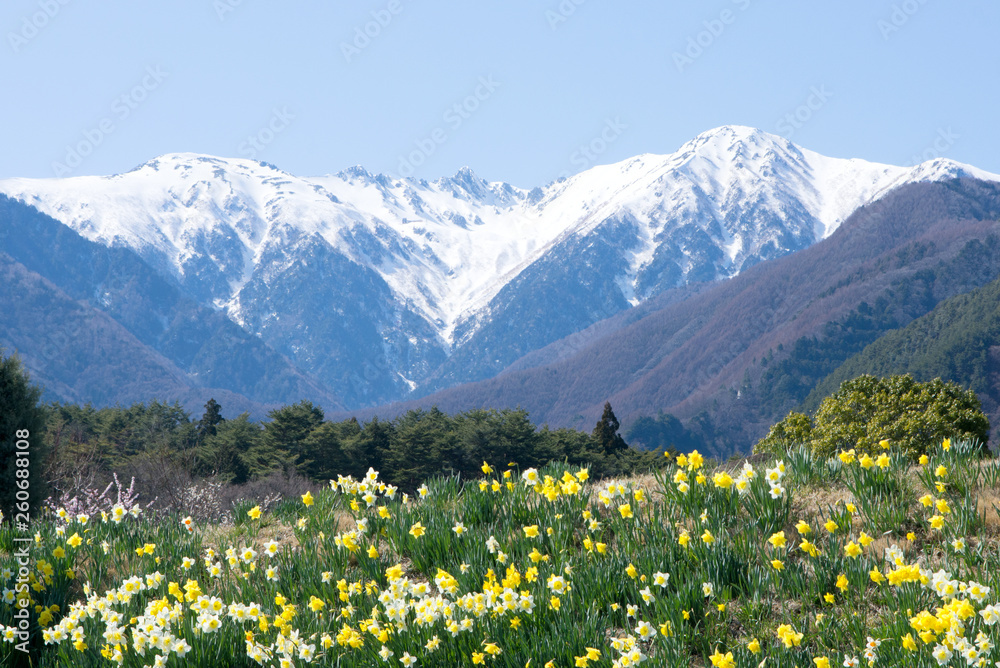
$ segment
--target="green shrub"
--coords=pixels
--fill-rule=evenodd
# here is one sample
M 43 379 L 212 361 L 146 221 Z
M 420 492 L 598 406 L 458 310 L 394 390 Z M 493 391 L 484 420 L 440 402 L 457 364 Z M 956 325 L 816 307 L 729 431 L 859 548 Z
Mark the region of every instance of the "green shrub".
M 842 383 L 837 392 L 823 400 L 812 420 L 804 414 L 792 412 L 783 420 L 772 427 L 767 436 L 755 445 L 754 451 L 776 454 L 785 453 L 800 444 L 808 445 L 817 455 L 825 457 L 853 448 L 859 453 L 877 453 L 880 441 L 888 440 L 894 449 L 915 458 L 948 437 L 987 442 L 990 424 L 974 391 L 937 379 L 923 383 L 916 382 L 910 375 L 898 375 L 885 378 L 864 375 Z

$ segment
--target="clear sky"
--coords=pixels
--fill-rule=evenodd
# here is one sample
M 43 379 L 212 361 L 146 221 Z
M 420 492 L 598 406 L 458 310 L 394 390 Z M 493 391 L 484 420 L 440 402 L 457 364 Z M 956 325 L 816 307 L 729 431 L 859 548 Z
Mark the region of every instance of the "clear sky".
M 468 165 L 482 177 L 529 188 L 595 164 L 614 162 L 641 153 L 669 153 L 700 132 L 728 123 L 759 127 L 827 155 L 901 164 L 940 155 L 1000 173 L 998 94 L 1000 4 L 993 0 L 843 0 L 837 1 L 715 0 L 692 2 L 629 0 L 475 0 L 470 2 L 423 0 L 4 0 L 0 5 L 1 177 L 120 173 L 165 152 L 191 152 L 261 159 L 300 176 L 328 174 L 359 163 L 371 171 L 435 179 Z

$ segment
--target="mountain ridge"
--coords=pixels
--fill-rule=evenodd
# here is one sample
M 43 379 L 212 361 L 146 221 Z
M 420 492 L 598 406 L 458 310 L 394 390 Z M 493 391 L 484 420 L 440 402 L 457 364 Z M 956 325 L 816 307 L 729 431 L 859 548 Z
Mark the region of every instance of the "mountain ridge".
M 545 348 L 533 353 L 538 364 L 523 362 L 490 379 L 449 388 L 420 399 L 358 412 L 358 416 L 388 417 L 410 409 L 435 405 L 448 413 L 484 406 L 516 404 L 529 411 L 537 422 L 583 429 L 599 416 L 603 403 L 610 400 L 624 426 L 639 417 L 668 412 L 697 427 L 709 416 L 715 421 L 699 434 L 721 455 L 747 448 L 805 396 L 762 405 L 754 403 L 766 357 L 776 364 L 802 337 L 823 337 L 825 324 L 838 321 L 866 302 L 890 296 L 888 329 L 900 328 L 948 297 L 979 287 L 1000 275 L 1000 255 L 991 251 L 1000 245 L 1000 185 L 963 178 L 957 181 L 907 185 L 855 213 L 833 236 L 799 252 L 751 268 L 732 279 L 668 298 L 640 313 L 624 312 L 595 326 L 595 335 L 573 335 L 582 340 L 560 342 L 566 350 L 544 355 Z M 846 348 L 833 368 L 854 354 Z
M 229 397 L 244 396 L 234 403 L 260 415 L 263 405 L 280 405 L 306 393 L 331 408 L 341 405 L 334 395 L 255 337 L 241 329 L 222 314 L 199 305 L 149 267 L 129 248 L 108 248 L 85 239 L 72 230 L 35 209 L 0 195 L 0 246 L 9 263 L 9 280 L 1 296 L 11 304 L 19 300 L 19 289 L 36 295 L 40 304 L 50 304 L 78 324 L 70 329 L 85 334 L 93 347 L 80 346 L 81 357 L 105 360 L 93 363 L 90 375 L 106 380 L 109 386 L 79 394 L 59 391 L 57 387 L 73 388 L 82 380 L 72 374 L 62 379 L 49 374 L 50 398 L 92 401 L 131 401 L 141 398 L 141 392 L 112 388 L 145 381 L 150 389 L 158 382 L 174 399 L 190 388 L 210 388 Z M 69 326 L 40 307 L 30 316 L 14 317 L 23 310 L 9 305 L 3 312 L 4 333 L 27 356 L 52 335 L 50 328 L 62 333 Z M 75 335 L 64 335 L 57 354 L 41 355 L 47 364 L 70 367 Z M 146 365 L 130 379 L 110 371 L 126 362 L 112 362 L 116 353 Z M 46 377 L 45 364 L 32 367 L 39 377 Z M 95 370 L 102 366 L 108 367 L 111 378 Z
M 825 157 L 765 132 L 742 126 L 723 126 L 699 135 L 669 155 L 644 154 L 528 190 L 482 179 L 468 167 L 434 181 L 392 178 L 356 166 L 322 177 L 296 177 L 265 163 L 192 154 L 166 154 L 113 177 L 0 180 L 0 191 L 53 217 L 89 240 L 112 248 L 127 247 L 202 307 L 217 310 L 331 390 L 350 408 L 376 405 L 494 376 L 526 355 L 664 293 L 691 284 L 729 278 L 757 264 L 803 249 L 832 234 L 852 211 L 903 184 L 969 175 L 1000 181 L 1000 177 L 944 159 L 909 168 Z

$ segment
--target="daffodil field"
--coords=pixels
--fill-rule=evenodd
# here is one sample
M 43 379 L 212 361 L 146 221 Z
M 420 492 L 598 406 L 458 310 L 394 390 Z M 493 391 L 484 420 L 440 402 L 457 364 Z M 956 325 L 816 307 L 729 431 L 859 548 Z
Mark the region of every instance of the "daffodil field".
M 970 444 L 945 442 L 915 462 L 886 444 L 873 453 L 843 452 L 828 460 L 801 450 L 779 459 L 709 467 L 697 452 L 679 456 L 655 474 L 620 480 L 590 480 L 587 470 L 554 465 L 538 471 L 484 462 L 480 480 L 432 479 L 409 498 L 370 471 L 361 481 L 342 476 L 321 492 L 283 501 L 270 508 L 241 507 L 233 525 L 200 524 L 188 518 L 115 507 L 92 517 L 59 511 L 35 522 L 27 558 L 15 556 L 17 534 L 6 519 L 0 527 L 2 665 L 93 666 L 530 666 L 534 667 L 667 666 L 1000 666 L 1000 553 L 997 533 L 998 463 Z M 27 633 L 18 622 L 21 608 L 31 615 Z

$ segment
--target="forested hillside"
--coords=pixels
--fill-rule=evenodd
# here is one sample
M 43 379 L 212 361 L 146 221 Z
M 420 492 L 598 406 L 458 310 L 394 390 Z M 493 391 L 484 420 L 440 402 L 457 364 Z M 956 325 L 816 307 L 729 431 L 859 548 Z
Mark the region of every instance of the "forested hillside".
M 901 329 L 887 333 L 848 360 L 816 386 L 802 404 L 810 410 L 824 397 L 832 393 L 843 381 L 865 373 L 883 376 L 906 373 L 921 381 L 937 378 L 958 383 L 976 392 L 994 428 L 1000 424 L 1000 278 L 983 287 L 940 303 L 933 310 Z
M 827 239 L 794 254 L 754 266 L 728 281 L 692 290 L 686 298 L 673 295 L 640 313 L 625 313 L 594 327 L 594 336 L 576 335 L 533 355 L 534 366 L 519 364 L 496 378 L 437 393 L 424 400 L 378 409 L 383 416 L 433 403 L 450 412 L 485 406 L 521 405 L 542 423 L 579 427 L 591 423 L 608 397 L 629 429 L 642 417 L 654 420 L 661 414 L 677 417 L 685 429 L 681 436 L 718 455 L 747 451 L 776 421 L 801 402 L 824 377 L 886 332 L 905 326 L 945 299 L 985 285 L 1000 274 L 1000 186 L 964 178 L 943 183 L 908 185 L 857 211 Z
M 262 418 L 268 408 L 305 397 L 330 408 L 341 405 L 329 390 L 297 369 L 281 355 L 213 309 L 200 306 L 171 281 L 163 278 L 130 248 L 110 248 L 88 240 L 66 226 L 24 204 L 0 194 L 0 266 L 4 288 L 0 293 L 0 346 L 18 352 L 46 393 L 46 399 L 104 405 L 148 401 L 153 398 L 200 406 L 212 395 Z

